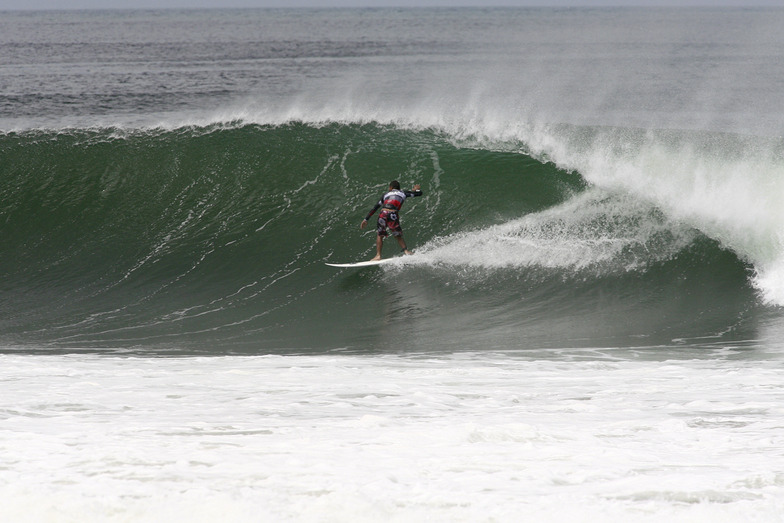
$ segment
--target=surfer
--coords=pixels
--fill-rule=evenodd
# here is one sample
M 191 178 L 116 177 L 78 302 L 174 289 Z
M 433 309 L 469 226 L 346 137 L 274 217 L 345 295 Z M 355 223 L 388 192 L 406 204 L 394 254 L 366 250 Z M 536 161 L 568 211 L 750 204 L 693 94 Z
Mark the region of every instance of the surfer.
M 413 190 L 400 190 L 400 184 L 397 180 L 393 180 L 389 185 L 388 191 L 385 193 L 363 220 L 360 226 L 363 230 L 367 225 L 369 220 L 376 211 L 381 208 L 377 222 L 376 255 L 372 260 L 380 260 L 384 238 L 388 235 L 387 228 L 396 239 L 403 252 L 408 255 L 412 254 L 407 248 L 405 241 L 403 238 L 398 214 L 406 198 L 420 196 L 424 193 L 420 190 L 420 185 L 414 185 Z

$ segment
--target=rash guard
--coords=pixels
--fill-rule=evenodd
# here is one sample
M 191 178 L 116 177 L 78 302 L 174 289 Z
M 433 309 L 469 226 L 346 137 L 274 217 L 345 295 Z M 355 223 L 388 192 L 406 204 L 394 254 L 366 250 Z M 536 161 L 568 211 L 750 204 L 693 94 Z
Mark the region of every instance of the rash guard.
M 421 190 L 414 191 L 406 190 L 400 190 L 396 189 L 385 193 L 372 209 L 366 216 L 365 220 L 369 220 L 376 211 L 380 208 L 391 210 L 399 212 L 406 198 L 420 196 L 423 194 Z

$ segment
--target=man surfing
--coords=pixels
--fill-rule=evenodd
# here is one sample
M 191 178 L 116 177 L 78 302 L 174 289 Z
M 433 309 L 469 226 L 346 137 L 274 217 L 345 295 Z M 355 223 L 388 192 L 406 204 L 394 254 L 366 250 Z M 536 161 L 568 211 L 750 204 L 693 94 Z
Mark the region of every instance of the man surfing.
M 420 185 L 414 185 L 413 190 L 400 190 L 400 184 L 397 180 L 393 180 L 389 185 L 388 191 L 385 193 L 363 220 L 360 226 L 363 230 L 367 225 L 369 220 L 376 211 L 381 208 L 377 222 L 376 255 L 371 261 L 381 260 L 381 255 L 384 238 L 388 235 L 387 228 L 396 239 L 402 250 L 407 255 L 413 254 L 408 250 L 402 235 L 402 229 L 400 223 L 398 214 L 406 198 L 420 196 L 424 193 L 420 190 Z

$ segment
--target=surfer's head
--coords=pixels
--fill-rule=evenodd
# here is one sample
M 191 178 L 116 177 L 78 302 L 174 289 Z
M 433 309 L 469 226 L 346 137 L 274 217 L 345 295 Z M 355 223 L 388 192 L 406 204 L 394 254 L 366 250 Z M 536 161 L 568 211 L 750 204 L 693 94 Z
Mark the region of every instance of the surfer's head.
M 395 180 L 394 180 L 390 182 L 389 186 L 391 189 L 400 190 L 400 185 L 399 181 Z

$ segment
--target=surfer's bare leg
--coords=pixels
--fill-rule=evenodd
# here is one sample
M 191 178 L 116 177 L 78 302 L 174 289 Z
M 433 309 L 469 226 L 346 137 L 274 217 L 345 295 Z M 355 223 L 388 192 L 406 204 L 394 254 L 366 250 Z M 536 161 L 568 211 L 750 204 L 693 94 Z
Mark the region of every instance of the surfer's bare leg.
M 383 238 L 381 235 L 377 235 L 376 240 L 376 248 L 377 250 L 376 255 L 372 260 L 372 261 L 379 260 L 381 259 L 381 255 L 383 244 Z
M 414 253 L 408 250 L 405 242 L 401 234 L 400 236 L 396 236 L 396 238 L 402 250 L 406 255 L 410 255 Z

